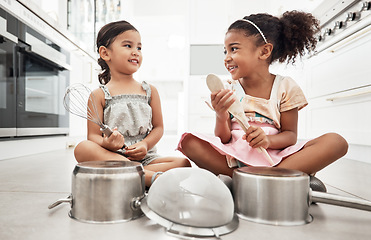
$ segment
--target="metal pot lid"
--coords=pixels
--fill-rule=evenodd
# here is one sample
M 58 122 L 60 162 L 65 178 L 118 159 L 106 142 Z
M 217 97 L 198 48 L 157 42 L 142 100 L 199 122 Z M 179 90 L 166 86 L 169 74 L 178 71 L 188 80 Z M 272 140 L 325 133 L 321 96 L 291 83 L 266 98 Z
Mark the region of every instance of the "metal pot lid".
M 149 190 L 147 197 L 141 201 L 141 209 L 147 217 L 155 221 L 160 225 L 165 227 L 168 232 L 186 236 L 219 236 L 231 232 L 237 228 L 239 223 L 238 217 L 234 213 L 234 202 L 230 191 L 224 183 L 212 173 L 206 170 L 197 168 L 176 168 L 166 172 L 155 181 Z
M 139 162 L 127 161 L 117 161 L 111 160 L 109 161 L 90 161 L 78 163 L 75 167 L 74 172 L 75 173 L 79 172 L 80 173 L 104 174 L 108 174 L 125 173 L 143 171 L 143 167 L 142 166 Z
M 282 177 L 294 177 L 307 176 L 307 174 L 297 170 L 281 168 L 277 167 L 243 167 L 236 170 L 234 170 L 238 173 L 245 174 L 250 174 L 263 176 Z

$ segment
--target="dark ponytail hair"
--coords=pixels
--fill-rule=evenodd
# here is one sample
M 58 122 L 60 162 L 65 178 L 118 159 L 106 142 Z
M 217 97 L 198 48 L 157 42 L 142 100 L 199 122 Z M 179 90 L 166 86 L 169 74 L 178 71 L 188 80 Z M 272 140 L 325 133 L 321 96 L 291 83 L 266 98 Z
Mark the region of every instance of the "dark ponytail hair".
M 280 18 L 267 14 L 254 14 L 243 18 L 249 20 L 257 25 L 263 33 L 269 43 L 273 44 L 273 48 L 269 64 L 277 60 L 282 63 L 286 61 L 294 63 L 298 54 L 301 57 L 305 55 L 306 51 L 311 52 L 315 49 L 317 42 L 315 35 L 319 30 L 319 22 L 312 14 L 298 11 L 286 11 Z M 242 20 L 236 20 L 228 29 L 228 31 L 235 30 L 243 30 L 246 36 L 256 36 L 256 45 L 259 46 L 265 43 L 264 40 L 256 28 L 251 24 Z
M 129 30 L 133 30 L 138 32 L 138 30 L 128 22 L 126 21 L 115 21 L 117 22 L 112 22 L 107 24 L 102 27 L 98 33 L 96 43 L 98 54 L 99 52 L 99 48 L 102 46 L 108 48 L 112 42 L 114 42 L 115 38 L 122 33 Z M 107 63 L 100 57 L 99 56 L 98 63 L 101 67 L 102 72 L 98 75 L 99 82 L 102 84 L 106 84 L 110 81 L 111 77 L 109 66 L 108 67 Z

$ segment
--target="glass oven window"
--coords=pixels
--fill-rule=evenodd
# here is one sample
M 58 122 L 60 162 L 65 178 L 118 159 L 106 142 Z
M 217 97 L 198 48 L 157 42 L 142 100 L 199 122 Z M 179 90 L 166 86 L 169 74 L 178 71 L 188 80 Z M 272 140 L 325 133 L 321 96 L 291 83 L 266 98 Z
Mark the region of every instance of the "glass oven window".
M 63 105 L 63 95 L 67 85 L 65 77 L 59 73 L 58 69 L 52 66 L 29 57 L 26 57 L 25 62 L 25 112 L 31 112 L 44 113 L 49 114 L 64 115 L 65 111 Z

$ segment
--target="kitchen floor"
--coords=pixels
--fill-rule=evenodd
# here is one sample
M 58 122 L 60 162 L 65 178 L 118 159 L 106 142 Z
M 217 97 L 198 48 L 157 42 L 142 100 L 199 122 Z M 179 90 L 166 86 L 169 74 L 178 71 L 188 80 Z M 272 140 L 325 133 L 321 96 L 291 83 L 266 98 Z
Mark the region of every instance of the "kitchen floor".
M 144 216 L 130 222 L 111 224 L 92 224 L 79 222 L 68 217 L 70 208 L 69 204 L 63 204 L 51 210 L 46 207 L 56 200 L 68 196 L 71 190 L 71 179 L 72 171 L 76 163 L 73 154 L 72 148 L 0 161 L 0 240 L 18 240 L 36 239 L 40 240 L 97 239 L 162 239 L 179 239 L 180 237 L 167 234 L 163 228 Z M 240 219 L 239 227 L 234 232 L 221 236 L 221 239 L 258 239 L 262 240 L 287 239 L 334 239 L 338 240 L 361 239 L 371 239 L 371 212 L 318 203 L 311 205 L 309 210 L 314 219 L 310 224 L 290 227 L 267 225 L 251 222 Z M 346 159 L 342 159 L 316 174 L 327 186 L 328 192 L 371 200 L 371 164 Z M 173 151 L 178 140 L 174 137 L 164 137 L 158 146 L 159 152 L 168 155 L 180 155 Z

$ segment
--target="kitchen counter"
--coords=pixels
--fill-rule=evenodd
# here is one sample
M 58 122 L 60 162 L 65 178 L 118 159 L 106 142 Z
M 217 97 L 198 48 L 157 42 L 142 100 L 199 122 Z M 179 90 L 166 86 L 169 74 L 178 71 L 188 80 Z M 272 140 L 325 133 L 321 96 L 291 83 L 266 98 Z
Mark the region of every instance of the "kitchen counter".
M 71 191 L 71 179 L 72 171 L 76 163 L 74 158 L 72 148 L 0 161 L 0 240 L 26 240 L 30 239 L 47 240 L 87 239 L 91 240 L 100 239 L 152 239 L 179 239 L 179 237 L 167 234 L 163 228 L 144 216 L 130 222 L 110 224 L 92 224 L 79 222 L 68 217 L 70 207 L 67 203 L 50 210 L 46 207 L 56 200 L 68 196 Z M 371 212 L 364 211 L 323 204 L 311 204 L 310 213 L 314 219 L 310 224 L 299 226 L 289 227 L 266 225 L 247 221 L 240 219 L 240 224 L 236 231 L 226 235 L 221 236 L 221 239 L 268 239 L 334 239 L 338 240 L 361 239 L 371 239 Z M 371 201 L 371 192 L 369 187 L 371 183 L 371 165 L 366 163 L 342 159 L 318 173 L 317 176 L 325 182 L 329 192 L 348 196 L 354 195 Z

